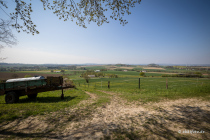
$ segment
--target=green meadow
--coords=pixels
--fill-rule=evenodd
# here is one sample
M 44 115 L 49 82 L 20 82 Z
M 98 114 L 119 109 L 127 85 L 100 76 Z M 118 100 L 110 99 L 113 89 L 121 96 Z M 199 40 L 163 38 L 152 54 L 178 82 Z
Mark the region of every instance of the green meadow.
M 109 103 L 108 95 L 99 91 L 109 91 L 114 92 L 123 98 L 129 101 L 138 101 L 139 103 L 158 102 L 162 101 L 167 99 L 172 100 L 183 98 L 200 98 L 204 100 L 210 100 L 210 79 L 206 78 L 196 78 L 170 77 L 166 78 L 160 76 L 163 74 L 157 73 L 146 73 L 146 77 L 140 77 L 139 72 L 133 71 L 116 71 L 112 70 L 104 71 L 102 72 L 106 75 L 103 77 L 98 77 L 90 78 L 88 83 L 81 77 L 81 73 L 86 72 L 81 70 L 75 71 L 66 70 L 64 76 L 72 80 L 76 87 L 76 89 L 65 90 L 64 94 L 66 99 L 62 100 L 60 99 L 61 91 L 54 91 L 39 93 L 36 100 L 30 100 L 25 96 L 20 97 L 19 103 L 13 104 L 5 104 L 4 96 L 0 96 L 0 120 L 13 120 L 19 118 L 24 118 L 33 115 L 43 115 L 50 112 L 61 111 L 68 107 L 75 107 L 80 102 L 90 97 L 84 91 L 88 91 L 95 94 L 99 97 L 94 105 L 99 106 L 105 103 Z M 114 74 L 118 75 L 118 78 L 109 78 L 109 74 Z M 110 83 L 110 88 L 108 88 L 108 80 Z M 140 90 L 139 87 L 139 77 L 140 79 Z M 166 88 L 166 81 L 168 85 L 168 88 Z

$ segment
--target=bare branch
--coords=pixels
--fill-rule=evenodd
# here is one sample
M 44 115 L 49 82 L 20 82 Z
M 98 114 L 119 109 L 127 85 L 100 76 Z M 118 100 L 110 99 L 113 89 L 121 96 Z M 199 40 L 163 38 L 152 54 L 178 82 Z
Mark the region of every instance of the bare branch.
M 12 45 L 16 45 L 17 43 L 16 37 L 13 34 L 11 28 L 10 30 L 11 24 L 12 21 L 10 20 L 11 21 L 6 21 L 2 19 L 0 19 L 0 52 L 1 54 L 1 50 L 6 47 L 11 47 Z M 7 58 L 4 58 L 0 57 L 0 61 L 2 61 L 6 59 Z
M 0 19 L 0 43 L 1 41 L 0 47 L 1 49 L 5 47 L 6 46 L 12 47 L 10 46 L 14 45 L 18 44 L 17 43 L 16 37 L 14 36 L 11 29 L 10 30 L 11 25 L 11 21 L 6 21 L 2 19 Z

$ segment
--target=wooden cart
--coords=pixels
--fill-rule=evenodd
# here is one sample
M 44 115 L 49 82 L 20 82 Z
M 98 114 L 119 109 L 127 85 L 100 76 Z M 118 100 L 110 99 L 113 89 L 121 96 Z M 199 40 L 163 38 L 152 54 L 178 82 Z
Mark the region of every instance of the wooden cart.
M 15 103 L 19 101 L 19 97 L 22 96 L 27 95 L 29 99 L 30 98 L 36 98 L 38 93 L 42 92 L 58 90 L 62 90 L 61 99 L 65 98 L 64 97 L 63 93 L 63 89 L 70 88 L 74 88 L 74 86 L 72 85 L 63 86 L 63 77 L 61 76 L 57 77 L 48 77 L 43 79 L 43 77 L 41 78 L 37 78 L 32 77 L 28 78 L 10 79 L 3 83 L 0 83 L 0 95 L 5 95 L 5 102 L 8 103 Z

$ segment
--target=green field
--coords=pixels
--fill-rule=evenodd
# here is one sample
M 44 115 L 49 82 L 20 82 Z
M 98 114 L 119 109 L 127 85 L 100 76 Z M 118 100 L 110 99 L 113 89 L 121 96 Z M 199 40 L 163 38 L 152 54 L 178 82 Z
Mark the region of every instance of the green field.
M 66 95 L 66 99 L 63 101 L 60 100 L 60 91 L 55 91 L 43 93 L 38 94 L 37 102 L 31 102 L 27 100 L 27 96 L 20 97 L 20 103 L 13 105 L 6 105 L 4 100 L 4 96 L 0 96 L 0 109 L 1 107 L 0 117 L 10 119 L 23 116 L 30 116 L 30 109 L 25 108 L 25 104 L 31 105 L 27 107 L 35 106 L 39 111 L 34 111 L 32 115 L 41 114 L 47 110 L 47 112 L 56 111 L 65 106 L 72 106 L 76 104 L 82 100 L 86 100 L 87 96 L 84 92 L 86 90 L 97 93 L 99 89 L 105 91 L 110 91 L 118 93 L 120 97 L 130 101 L 137 101 L 145 103 L 151 101 L 160 101 L 166 99 L 170 99 L 189 98 L 198 97 L 206 100 L 210 100 L 210 79 L 204 78 L 162 78 L 160 73 L 146 73 L 146 77 L 140 77 L 140 90 L 139 87 L 139 73 L 135 71 L 130 71 L 126 72 L 120 71 L 104 71 L 106 77 L 99 78 L 100 77 L 91 78 L 88 84 L 82 77 L 79 77 L 83 71 L 65 71 L 66 77 L 69 77 L 73 81 L 77 88 L 77 90 L 71 90 L 67 91 Z M 117 74 L 120 78 L 108 78 L 107 76 L 110 74 Z M 28 110 L 21 113 L 18 113 L 18 108 L 22 110 Z M 12 115 L 5 113 L 9 110 L 14 114 Z M 168 83 L 168 89 L 166 89 L 166 79 L 167 79 Z M 108 81 L 110 81 L 110 89 L 108 89 Z M 13 110 L 12 106 L 16 106 Z
M 78 88 L 85 89 L 91 89 L 106 90 L 116 92 L 121 94 L 121 96 L 132 101 L 132 100 L 145 101 L 143 102 L 152 101 L 157 101 L 161 100 L 165 98 L 170 99 L 186 98 L 197 97 L 201 97 L 204 99 L 209 99 L 210 91 L 210 81 L 209 79 L 201 78 L 200 79 L 194 78 L 167 78 L 168 84 L 168 89 L 166 89 L 166 78 L 145 77 L 141 77 L 140 80 L 140 88 L 139 90 L 138 78 L 128 77 L 124 77 L 126 78 L 109 78 L 91 79 L 89 85 L 87 82 L 86 84 L 84 80 L 75 80 L 74 82 Z M 108 81 L 110 81 L 110 89 L 108 89 Z
M 67 123 L 79 123 L 86 119 L 91 119 L 97 108 L 107 108 L 110 103 L 115 103 L 113 99 L 117 96 L 130 103 L 135 102 L 141 106 L 153 103 L 159 103 L 167 101 L 175 101 L 181 99 L 198 99 L 205 102 L 210 100 L 210 79 L 206 78 L 199 78 L 167 77 L 169 78 L 161 77 L 162 73 L 146 73 L 146 77 L 140 77 L 139 76 L 139 72 L 133 71 L 103 71 L 105 73 L 105 77 L 98 77 L 90 78 L 89 83 L 86 82 L 84 78 L 80 77 L 82 72 L 86 72 L 81 70 L 75 71 L 70 71 L 66 70 L 65 77 L 71 79 L 76 86 L 76 89 L 66 90 L 64 91 L 65 99 L 63 100 L 60 99 L 61 91 L 54 91 L 39 93 L 36 100 L 30 100 L 25 96 L 20 97 L 19 102 L 14 104 L 5 104 L 4 96 L 0 96 L 0 126 L 3 126 L 17 120 L 18 121 L 26 119 L 30 117 L 37 117 L 43 116 L 51 126 L 54 122 L 58 127 L 54 127 L 47 133 L 55 132 L 60 133 L 60 129 L 65 129 Z M 112 133 L 117 139 L 122 139 L 126 138 L 133 139 L 144 136 L 147 137 L 147 133 L 139 134 L 139 132 L 122 130 L 118 128 L 117 131 Z M 11 133 L 12 138 L 18 137 L 21 138 L 31 138 L 27 134 Z M 148 129 L 147 124 L 157 126 L 153 121 L 158 121 L 153 118 L 149 118 L 143 126 Z M 39 130 L 39 134 L 34 133 L 34 138 L 44 137 L 45 133 Z M 174 137 L 173 134 L 166 135 L 167 137 L 188 138 L 182 135 Z M 117 74 L 119 78 L 109 78 L 109 74 Z M 86 100 L 90 100 L 89 104 L 79 105 Z M 94 94 L 94 98 L 87 94 L 87 92 Z M 167 128 L 159 127 L 165 131 L 169 129 Z M 201 129 L 209 129 L 209 128 L 202 126 Z M 168 89 L 166 89 L 166 80 L 168 84 Z M 69 110 L 76 109 L 75 113 Z M 57 123 L 61 120 L 66 120 L 61 123 Z M 110 83 L 110 88 L 108 88 L 108 80 Z M 120 107 L 120 102 L 115 104 Z M 199 120 L 197 120 L 196 125 L 199 125 Z M 0 136 L 5 130 L 1 132 L 0 128 Z M 163 132 L 157 130 L 158 134 Z M 139 87 L 139 78 L 140 78 L 140 90 Z M 107 93 L 114 93 L 114 96 Z M 152 132 L 148 134 L 157 134 Z M 157 106 L 153 106 L 157 110 Z M 209 122 L 205 118 L 204 121 Z M 158 108 L 159 110 L 164 108 Z M 208 113 L 203 112 L 208 115 Z M 8 132 L 9 136 L 10 132 Z

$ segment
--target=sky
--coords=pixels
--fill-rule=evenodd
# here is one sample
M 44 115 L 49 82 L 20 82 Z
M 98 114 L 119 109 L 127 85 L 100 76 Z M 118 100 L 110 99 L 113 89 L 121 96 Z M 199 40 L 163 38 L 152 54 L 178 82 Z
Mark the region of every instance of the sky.
M 31 17 L 34 23 L 35 23 L 40 34 L 31 35 L 23 32 L 19 33 L 13 28 L 13 32 L 16 36 L 18 41 L 17 45 L 10 47 L 5 47 L 0 53 L 0 57 L 6 57 L 5 63 L 45 64 L 80 64 L 85 63 L 108 64 L 114 64 L 118 63 L 127 64 L 147 64 L 151 63 L 162 64 L 210 64 L 210 0 L 143 0 L 132 9 L 130 15 L 125 14 L 124 18 L 129 22 L 123 27 L 119 22 L 108 18 L 111 12 L 106 13 L 107 17 L 110 22 L 99 27 L 93 22 L 89 24 L 86 24 L 87 28 L 80 27 L 70 20 L 66 22 L 60 20 L 51 10 L 44 10 L 41 2 L 33 0 L 32 3 L 33 12 Z M 7 19 L 10 17 L 5 13 L 10 13 L 14 8 L 14 0 L 8 0 L 9 9 L 6 9 L 1 6 L 4 10 L 0 9 L 0 18 Z

